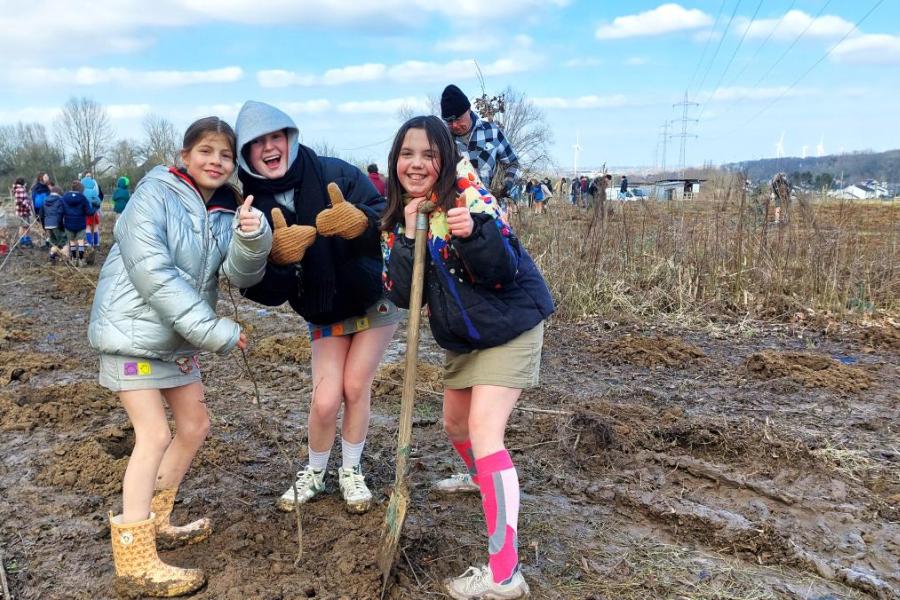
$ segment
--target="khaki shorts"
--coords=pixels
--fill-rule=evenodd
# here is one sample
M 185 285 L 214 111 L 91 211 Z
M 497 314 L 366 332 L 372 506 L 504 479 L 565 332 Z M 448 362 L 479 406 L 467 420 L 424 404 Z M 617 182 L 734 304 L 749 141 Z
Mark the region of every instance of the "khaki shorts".
M 500 346 L 464 353 L 446 352 L 444 367 L 444 387 L 450 389 L 463 389 L 478 385 L 493 385 L 518 389 L 527 389 L 538 385 L 543 338 L 544 325 L 542 321 L 537 326 Z
M 70 230 L 66 229 L 65 232 L 68 242 L 84 242 L 85 238 L 86 230 L 84 229 L 78 231 Z
M 151 389 L 165 389 L 177 387 L 201 381 L 200 365 L 196 356 L 180 358 L 173 362 L 169 362 L 142 357 L 135 357 L 101 354 L 100 359 L 99 384 L 104 387 L 113 391 L 127 391 Z

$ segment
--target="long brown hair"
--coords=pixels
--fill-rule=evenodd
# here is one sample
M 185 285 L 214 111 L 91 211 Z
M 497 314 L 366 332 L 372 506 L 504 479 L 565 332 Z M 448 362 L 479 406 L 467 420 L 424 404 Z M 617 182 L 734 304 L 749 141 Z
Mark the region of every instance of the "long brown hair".
M 405 191 L 401 186 L 397 172 L 398 157 L 407 133 L 411 129 L 423 129 L 435 156 L 435 162 L 439 161 L 438 177 L 433 191 L 437 198 L 438 205 L 447 210 L 455 206 L 456 194 L 456 165 L 459 160 L 457 148 L 445 123 L 440 118 L 433 116 L 415 116 L 402 125 L 395 136 L 388 158 L 387 206 L 381 221 L 382 230 L 390 231 L 398 224 L 404 222 L 404 199 Z

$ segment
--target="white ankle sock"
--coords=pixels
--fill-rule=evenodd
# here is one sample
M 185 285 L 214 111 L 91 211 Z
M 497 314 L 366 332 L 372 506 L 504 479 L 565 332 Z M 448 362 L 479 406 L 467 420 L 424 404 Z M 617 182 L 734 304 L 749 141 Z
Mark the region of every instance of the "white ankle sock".
M 308 448 L 309 458 L 309 464 L 314 470 L 319 471 L 326 469 L 328 464 L 329 459 L 331 452 L 331 448 L 323 452 L 317 452 L 310 447 Z
M 342 465 L 344 469 L 356 467 L 360 464 L 361 457 L 365 443 L 365 438 L 360 442 L 355 444 L 347 441 L 342 436 L 341 440 L 342 450 Z

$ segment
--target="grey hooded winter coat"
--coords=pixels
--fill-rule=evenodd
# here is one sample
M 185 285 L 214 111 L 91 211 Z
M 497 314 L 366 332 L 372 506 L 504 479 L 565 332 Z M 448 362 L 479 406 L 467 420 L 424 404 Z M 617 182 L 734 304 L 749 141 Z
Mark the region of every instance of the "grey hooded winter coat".
M 239 288 L 251 287 L 263 278 L 273 235 L 264 217 L 259 231 L 245 234 L 237 229 L 237 216 L 233 210 L 207 210 L 207 205 L 194 187 L 164 167 L 156 167 L 143 178 L 115 226 L 114 233 L 116 242 L 102 268 L 92 308 L 88 335 L 91 346 L 103 354 L 146 357 L 169 361 L 205 350 L 223 353 L 236 346 L 240 332 L 238 323 L 215 314 L 220 267 L 233 285 Z

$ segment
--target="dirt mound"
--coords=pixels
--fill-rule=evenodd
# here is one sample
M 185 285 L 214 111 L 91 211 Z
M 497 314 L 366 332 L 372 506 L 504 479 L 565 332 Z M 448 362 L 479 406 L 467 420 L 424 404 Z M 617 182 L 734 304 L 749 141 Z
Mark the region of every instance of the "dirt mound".
M 400 396 L 402 392 L 403 382 L 405 371 L 405 363 L 400 362 L 396 363 L 387 363 L 380 368 L 375 379 L 373 391 L 373 396 L 377 397 Z M 443 392 L 443 370 L 441 366 L 429 363 L 417 362 L 417 390 L 436 393 L 426 395 L 435 397 Z
M 695 346 L 683 342 L 680 338 L 663 336 L 647 337 L 639 337 L 627 336 L 612 342 L 608 345 L 595 347 L 591 350 L 596 354 L 602 354 L 608 360 L 615 363 L 628 363 L 645 367 L 659 367 L 682 368 L 706 357 L 704 352 Z
M 252 350 L 252 355 L 257 358 L 269 360 L 276 362 L 283 361 L 304 364 L 311 359 L 311 350 L 308 335 L 295 335 L 279 334 L 262 339 Z
M 14 381 L 27 382 L 34 374 L 39 372 L 77 366 L 73 361 L 64 357 L 44 354 L 0 351 L 0 385 Z
M 53 268 L 48 271 L 54 281 L 58 293 L 65 298 L 76 298 L 90 302 L 92 299 L 96 290 L 96 283 L 99 270 L 83 268 L 79 269 L 72 267 Z
M 856 393 L 871 388 L 871 376 L 861 368 L 844 365 L 828 356 L 801 352 L 789 352 L 761 351 L 751 355 L 744 365 L 747 373 L 756 379 L 767 380 L 782 378 L 788 378 L 808 387 L 820 387 L 846 393 Z
M 0 430 L 29 430 L 42 425 L 67 425 L 82 421 L 89 416 L 106 413 L 118 406 L 116 395 L 93 382 L 80 381 L 74 383 L 52 385 L 40 388 L 33 388 L 22 386 L 7 391 L 0 395 Z
M 133 444 L 133 432 L 114 428 L 101 433 L 97 437 L 73 444 L 61 444 L 54 449 L 51 460 L 36 477 L 37 482 L 55 488 L 72 488 L 85 492 L 105 496 L 116 494 L 121 488 L 121 483 Z
M 28 327 L 33 324 L 32 320 L 20 315 L 19 316 L 0 310 L 0 348 L 5 348 L 14 342 L 29 341 L 33 337 L 29 331 L 27 331 Z
M 861 341 L 867 345 L 876 348 L 885 348 L 897 351 L 900 351 L 900 328 L 889 325 L 882 327 L 872 327 L 865 330 L 860 336 Z

